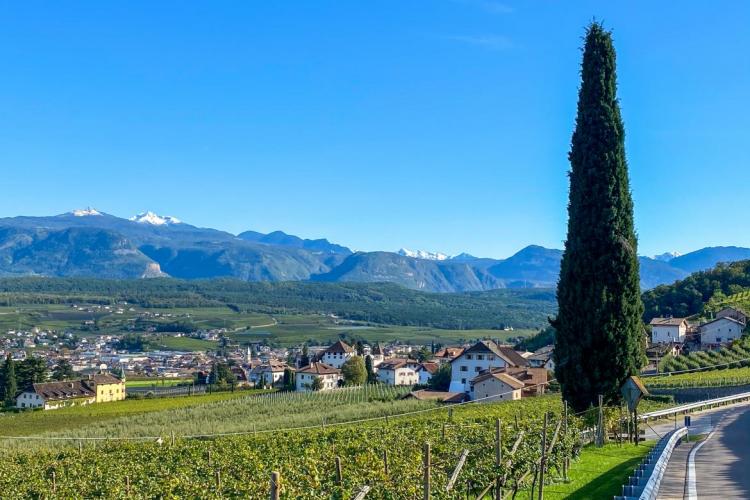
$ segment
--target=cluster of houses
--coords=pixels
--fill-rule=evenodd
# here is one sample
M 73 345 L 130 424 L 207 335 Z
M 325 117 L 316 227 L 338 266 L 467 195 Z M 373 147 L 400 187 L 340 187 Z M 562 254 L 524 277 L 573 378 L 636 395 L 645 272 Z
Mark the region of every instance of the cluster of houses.
M 672 317 L 662 318 L 653 318 L 650 323 L 651 329 L 651 342 L 655 344 L 676 343 L 683 344 L 690 341 L 697 342 L 706 349 L 726 344 L 741 337 L 747 325 L 747 315 L 739 309 L 728 307 L 721 310 L 714 315 L 713 319 L 697 324 L 690 323 L 687 318 L 676 318 Z
M 491 340 L 483 340 L 468 346 L 442 348 L 429 359 L 421 361 L 412 358 L 386 355 L 380 345 L 365 347 L 362 356 L 368 357 L 379 382 L 387 385 L 402 386 L 426 385 L 437 371 L 447 363 L 450 367 L 450 385 L 447 391 L 435 391 L 421 390 L 413 392 L 412 397 L 449 401 L 482 400 L 508 400 L 543 394 L 546 387 L 548 370 L 554 370 L 551 345 L 533 353 L 519 353 L 509 346 L 500 345 Z M 297 367 L 276 360 L 257 363 L 248 358 L 243 370 L 247 375 L 241 375 L 238 366 L 234 368 L 239 381 L 243 380 L 250 384 L 281 385 L 285 371 L 294 373 L 295 389 L 302 392 L 331 390 L 340 387 L 343 383 L 342 366 L 350 359 L 357 355 L 356 349 L 341 339 L 330 346 L 312 355 L 308 364 Z
M 656 357 L 668 354 L 675 355 L 681 354 L 684 349 L 695 350 L 709 350 L 718 348 L 740 338 L 746 329 L 748 316 L 745 312 L 733 307 L 727 307 L 714 314 L 712 319 L 698 323 L 693 323 L 686 318 L 664 317 L 653 318 L 650 323 L 651 331 L 651 345 L 649 349 L 650 357 Z

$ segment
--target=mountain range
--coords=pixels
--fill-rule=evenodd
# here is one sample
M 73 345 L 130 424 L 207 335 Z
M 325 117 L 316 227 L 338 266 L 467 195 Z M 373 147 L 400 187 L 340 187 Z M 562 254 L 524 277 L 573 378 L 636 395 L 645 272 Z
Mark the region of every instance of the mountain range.
M 453 257 L 435 252 L 401 250 L 397 252 L 355 252 L 344 246 L 321 239 L 305 239 L 279 231 L 265 234 L 248 230 L 237 235 L 214 229 L 196 227 L 173 217 L 147 212 L 125 219 L 87 208 L 55 216 L 40 217 L 20 216 L 0 219 L 0 276 L 79 276 L 123 279 L 168 276 L 185 279 L 232 277 L 247 281 L 388 282 L 393 282 L 409 288 L 437 292 L 463 292 L 506 288 L 555 287 L 563 251 L 531 245 L 505 259 L 480 258 L 464 253 Z M 683 278 L 693 272 L 713 267 L 718 263 L 750 259 L 750 249 L 738 247 L 709 247 L 682 255 L 666 253 L 653 258 L 640 256 L 642 288 L 647 289 Z

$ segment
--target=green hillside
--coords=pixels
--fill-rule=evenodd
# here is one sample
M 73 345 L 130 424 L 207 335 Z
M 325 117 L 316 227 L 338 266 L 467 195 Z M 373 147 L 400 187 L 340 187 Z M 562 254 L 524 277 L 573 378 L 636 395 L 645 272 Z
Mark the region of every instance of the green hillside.
M 142 280 L 110 280 L 75 278 L 0 278 L 0 307 L 17 308 L 21 306 L 37 305 L 44 307 L 86 303 L 103 305 L 128 304 L 146 308 L 183 309 L 190 308 L 213 309 L 225 316 L 228 309 L 237 313 L 256 315 L 333 315 L 340 318 L 378 324 L 447 329 L 500 329 L 506 326 L 535 329 L 545 325 L 548 317 L 554 313 L 556 306 L 554 291 L 542 289 L 508 289 L 479 292 L 444 294 L 421 292 L 386 283 L 313 283 L 307 282 L 255 283 L 229 279 L 197 280 L 188 281 L 165 278 Z M 233 326 L 220 322 L 212 326 Z

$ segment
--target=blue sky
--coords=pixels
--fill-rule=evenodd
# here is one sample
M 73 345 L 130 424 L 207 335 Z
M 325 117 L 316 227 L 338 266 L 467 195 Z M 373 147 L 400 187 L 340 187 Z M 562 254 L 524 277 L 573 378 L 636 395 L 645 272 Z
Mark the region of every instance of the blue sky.
M 0 159 L 3 173 L 0 215 L 48 215 L 90 205 L 114 215 L 129 216 L 148 209 L 193 223 L 232 231 L 280 229 L 306 237 L 324 237 L 361 250 L 415 248 L 504 258 L 529 243 L 561 248 L 565 235 L 568 153 L 576 105 L 581 38 L 585 24 L 595 16 L 615 32 L 621 98 L 641 253 L 649 255 L 668 250 L 684 252 L 708 245 L 750 245 L 747 214 L 748 137 L 750 133 L 750 2 L 627 2 L 450 0 L 319 1 L 287 2 L 18 2 L 4 7 L 0 25 L 5 38 L 0 50 L 4 76 L 0 80 Z

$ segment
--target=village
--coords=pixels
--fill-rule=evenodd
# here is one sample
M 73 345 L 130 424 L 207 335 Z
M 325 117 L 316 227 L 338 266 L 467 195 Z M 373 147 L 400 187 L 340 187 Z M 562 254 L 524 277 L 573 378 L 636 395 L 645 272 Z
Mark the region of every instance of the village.
M 415 386 L 409 397 L 454 403 L 475 400 L 489 401 L 521 398 L 545 393 L 549 372 L 554 369 L 551 346 L 532 352 L 517 352 L 511 347 L 489 339 L 458 346 L 411 345 L 395 342 L 383 345 L 339 340 L 329 345 L 286 347 L 272 347 L 260 341 L 240 345 L 229 341 L 221 330 L 194 333 L 204 338 L 217 338 L 216 349 L 196 352 L 159 350 L 135 352 L 126 345 L 131 340 L 127 336 L 107 335 L 80 337 L 33 328 L 29 331 L 9 331 L 0 340 L 0 355 L 19 365 L 33 360 L 42 373 L 26 386 L 19 387 L 14 406 L 19 409 L 51 409 L 121 400 L 127 397 L 150 397 L 198 394 L 218 390 L 266 389 L 293 390 L 301 392 L 334 390 L 345 386 L 375 383 L 396 386 Z M 365 367 L 365 379 L 352 379 L 347 374 L 347 365 L 358 364 Z M 138 386 L 126 389 L 127 379 L 138 379 Z M 59 366 L 68 367 L 67 376 L 59 376 Z

